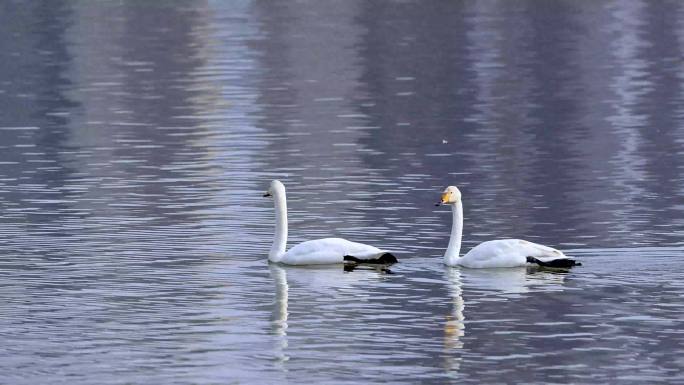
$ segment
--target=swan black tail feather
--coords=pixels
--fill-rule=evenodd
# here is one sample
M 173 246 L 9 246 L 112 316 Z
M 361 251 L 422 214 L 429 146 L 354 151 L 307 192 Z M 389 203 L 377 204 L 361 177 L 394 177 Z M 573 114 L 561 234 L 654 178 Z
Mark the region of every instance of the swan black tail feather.
M 388 265 L 372 264 L 371 265 L 352 263 L 345 263 L 343 266 L 343 270 L 346 272 L 352 272 L 359 268 L 365 267 L 367 269 L 372 269 L 379 272 L 386 274 L 395 274 L 389 269 Z
M 581 263 L 569 258 L 561 258 L 548 261 L 544 262 L 534 257 L 528 256 L 526 259 L 528 263 L 532 263 L 537 264 L 540 266 L 546 267 L 563 268 L 567 268 L 575 266 L 581 266 Z
M 391 253 L 383 253 L 380 257 L 371 259 L 360 259 L 356 257 L 348 255 L 344 256 L 343 258 L 345 262 L 359 263 L 370 264 L 382 264 L 386 265 L 393 264 L 398 262 L 397 258 Z

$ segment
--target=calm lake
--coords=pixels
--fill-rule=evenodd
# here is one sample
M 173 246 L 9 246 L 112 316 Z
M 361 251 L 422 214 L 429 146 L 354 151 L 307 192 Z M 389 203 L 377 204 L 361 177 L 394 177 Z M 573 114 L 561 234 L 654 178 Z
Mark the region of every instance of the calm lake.
M 291 384 L 684 383 L 684 2 L 614 1 L 232 1 L 91 1 L 9 2 L 0 5 L 0 375 L 1 384 Z M 445 267 L 442 262 L 452 220 L 449 208 L 433 206 L 446 185 L 459 185 L 464 201 L 464 250 L 494 238 L 521 238 L 556 247 L 584 263 L 568 272 L 525 268 L 477 270 Z M 387 272 L 370 268 L 286 267 L 266 262 L 274 231 L 274 202 L 261 196 L 275 177 L 287 185 L 291 244 L 333 235 L 391 250 L 401 261 Z

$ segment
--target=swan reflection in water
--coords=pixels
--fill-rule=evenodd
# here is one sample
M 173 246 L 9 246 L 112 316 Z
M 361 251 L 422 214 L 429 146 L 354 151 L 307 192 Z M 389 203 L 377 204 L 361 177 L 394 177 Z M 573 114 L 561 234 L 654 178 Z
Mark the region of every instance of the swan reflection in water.
M 275 264 L 269 264 L 270 274 L 274 281 L 276 294 L 273 311 L 271 318 L 272 332 L 277 337 L 277 342 L 274 350 L 277 362 L 280 366 L 290 358 L 285 353 L 288 345 L 287 340 L 288 300 L 289 290 L 286 271 L 281 267 Z
M 298 302 L 303 304 L 310 300 L 310 297 L 328 296 L 335 292 L 361 284 L 367 284 L 367 281 L 381 279 L 386 274 L 392 273 L 385 265 L 339 265 L 296 266 L 287 266 L 270 262 L 269 266 L 270 274 L 275 284 L 275 298 L 273 311 L 271 317 L 271 331 L 277 340 L 275 348 L 276 361 L 281 368 L 290 359 L 287 353 L 288 347 L 288 319 L 290 315 L 288 307 L 290 285 L 300 288 L 306 288 L 299 293 L 307 293 L 308 298 L 298 298 Z M 354 301 L 367 301 L 364 297 L 358 298 Z M 316 311 L 312 307 L 306 307 L 310 311 Z
M 410 275 L 410 271 L 404 271 L 399 275 L 388 275 L 392 272 L 382 267 L 375 268 L 360 266 L 349 272 L 350 268 L 339 265 L 328 265 L 304 267 L 269 264 L 270 275 L 275 285 L 275 297 L 271 320 L 271 333 L 274 337 L 275 345 L 273 349 L 278 368 L 285 371 L 289 353 L 297 351 L 303 332 L 309 338 L 335 338 L 318 330 L 315 335 L 308 334 L 310 323 L 329 322 L 330 300 L 334 306 L 347 307 L 352 300 L 355 308 L 365 308 L 361 303 L 373 300 L 372 293 L 358 288 L 376 287 L 377 282 L 391 278 L 400 280 L 405 279 L 404 274 Z M 449 298 L 439 299 L 450 302 L 450 310 L 443 325 L 443 344 L 444 370 L 450 374 L 456 374 L 462 364 L 462 353 L 467 344 L 466 336 L 467 328 L 466 317 L 468 306 L 488 306 L 491 302 L 477 300 L 486 297 L 499 297 L 503 300 L 515 298 L 520 294 L 542 291 L 562 291 L 565 275 L 563 271 L 554 271 L 531 267 L 492 269 L 472 269 L 457 267 L 440 267 L 434 274 L 441 274 L 447 286 Z M 292 336 L 292 329 L 297 329 L 297 339 Z M 321 298 L 325 298 L 325 303 L 321 306 Z M 289 346 L 288 337 L 293 345 Z
M 446 316 L 446 321 L 444 325 L 444 364 L 446 372 L 454 372 L 459 371 L 462 359 L 461 352 L 464 346 L 464 338 L 466 330 L 466 319 L 465 315 L 466 303 L 463 297 L 464 289 L 467 295 L 468 291 L 479 292 L 478 295 L 504 295 L 508 294 L 529 293 L 537 291 L 562 291 L 567 270 L 561 269 L 549 269 L 536 266 L 493 269 L 473 269 L 457 267 L 445 267 L 444 274 L 452 304 L 452 312 Z

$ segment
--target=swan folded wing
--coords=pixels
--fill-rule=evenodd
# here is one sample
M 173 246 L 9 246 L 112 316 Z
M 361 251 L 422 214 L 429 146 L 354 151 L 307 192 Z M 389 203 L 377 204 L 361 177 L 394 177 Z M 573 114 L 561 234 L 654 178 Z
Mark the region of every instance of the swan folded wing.
M 295 265 L 314 264 L 323 264 L 344 263 L 344 256 L 349 255 L 361 259 L 365 259 L 376 258 L 384 252 L 375 247 L 359 243 L 353 242 L 340 238 L 325 238 L 322 239 L 306 241 L 296 245 L 286 252 L 281 261 L 282 263 Z
M 545 262 L 557 259 L 567 258 L 563 253 L 558 250 L 549 247 L 518 239 L 503 239 L 483 242 L 472 249 L 458 261 L 459 265 L 472 268 L 496 268 L 525 266 L 527 263 L 527 257 L 533 257 Z
M 550 247 L 538 244 L 523 240 L 515 239 L 517 240 L 510 240 L 519 242 L 524 249 L 528 251 L 526 256 L 535 257 L 541 261 L 546 262 L 558 259 L 564 259 L 568 258 L 565 254 L 558 250 Z
M 347 251 L 346 255 L 352 256 L 362 260 L 374 259 L 378 258 L 387 251 L 372 246 L 356 242 L 346 241 L 348 243 L 347 247 Z

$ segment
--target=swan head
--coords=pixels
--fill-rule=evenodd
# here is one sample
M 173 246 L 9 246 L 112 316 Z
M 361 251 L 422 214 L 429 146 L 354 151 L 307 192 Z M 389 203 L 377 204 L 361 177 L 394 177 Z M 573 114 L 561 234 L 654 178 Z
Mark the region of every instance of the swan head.
M 461 202 L 461 193 L 459 189 L 455 186 L 448 186 L 441 195 L 441 199 L 439 203 L 436 204 L 437 206 L 445 204 L 455 204 Z
M 285 188 L 283 184 L 278 180 L 273 180 L 270 185 L 269 189 L 265 192 L 263 196 L 265 197 L 269 197 L 281 195 L 285 192 Z

